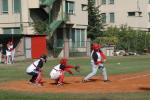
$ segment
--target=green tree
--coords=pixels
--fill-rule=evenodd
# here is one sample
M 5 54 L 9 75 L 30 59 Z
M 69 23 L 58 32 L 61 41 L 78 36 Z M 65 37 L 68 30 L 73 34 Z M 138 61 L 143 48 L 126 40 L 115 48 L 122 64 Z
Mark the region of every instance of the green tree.
M 95 5 L 95 0 L 88 0 L 88 30 L 87 28 L 88 34 L 88 38 L 91 38 L 91 40 L 97 39 L 95 38 L 98 37 L 102 35 L 103 24 L 102 19 L 102 15 L 100 14 L 99 5 L 97 8 Z
M 119 28 L 115 27 L 108 27 L 105 32 L 103 37 L 97 38 L 96 40 L 104 44 L 111 44 L 109 43 L 116 45 L 116 49 L 129 51 L 129 52 L 131 51 L 139 53 L 141 53 L 145 50 L 150 50 L 150 33 L 138 30 L 135 30 L 130 27 L 124 26 L 123 26 Z
M 38 21 L 34 21 L 33 25 L 35 33 L 38 34 L 46 34 L 47 32 L 47 25 L 48 27 L 47 21 L 37 20 Z

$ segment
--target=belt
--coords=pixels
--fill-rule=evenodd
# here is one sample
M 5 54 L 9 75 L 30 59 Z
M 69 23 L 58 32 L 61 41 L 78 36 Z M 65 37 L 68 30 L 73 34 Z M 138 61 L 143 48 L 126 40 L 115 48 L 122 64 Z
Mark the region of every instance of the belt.
M 38 67 L 34 64 L 33 62 L 34 67 Z
M 57 71 L 61 71 L 62 70 L 58 70 L 54 68 L 53 69 Z

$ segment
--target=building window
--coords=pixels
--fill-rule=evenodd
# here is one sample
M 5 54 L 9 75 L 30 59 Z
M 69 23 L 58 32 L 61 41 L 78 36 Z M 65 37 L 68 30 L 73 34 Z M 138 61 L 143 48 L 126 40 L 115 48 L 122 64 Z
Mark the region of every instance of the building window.
M 115 22 L 115 18 L 114 13 L 110 13 L 110 23 L 114 23 Z
M 101 0 L 102 4 L 106 4 L 106 0 L 102 0 L 102 2 Z
M 137 14 L 134 12 L 128 12 L 128 16 L 135 16 Z
M 19 13 L 20 12 L 21 4 L 21 0 L 13 0 L 13 9 L 14 13 Z
M 3 34 L 20 34 L 20 28 L 3 28 Z
M 114 0 L 109 0 L 109 4 L 114 4 Z
M 66 13 L 70 15 L 73 15 L 75 12 L 75 3 L 71 1 L 66 1 Z
M 85 47 L 86 44 L 85 39 L 86 33 L 85 29 L 72 29 L 72 36 L 71 34 L 72 38 L 72 46 L 77 47 Z
M 105 23 L 106 23 L 106 13 L 102 13 L 101 16 L 102 14 L 102 22 Z
M 133 12 L 128 12 L 128 16 L 132 16 L 141 17 L 142 16 L 142 12 L 140 11 L 137 11 Z
M 149 16 L 149 23 L 150 21 L 150 13 L 148 14 Z
M 82 11 L 87 11 L 87 8 L 88 6 L 84 4 L 82 4 Z
M 2 14 L 8 14 L 8 0 L 2 0 L 1 6 L 2 12 Z

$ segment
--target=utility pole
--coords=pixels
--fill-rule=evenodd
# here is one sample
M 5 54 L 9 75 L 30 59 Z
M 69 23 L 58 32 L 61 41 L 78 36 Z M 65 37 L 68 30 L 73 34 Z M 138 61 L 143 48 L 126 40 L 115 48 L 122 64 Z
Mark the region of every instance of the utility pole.
M 23 29 L 22 16 L 22 5 L 21 0 L 20 1 L 20 7 L 19 11 L 20 15 L 20 33 L 23 34 Z

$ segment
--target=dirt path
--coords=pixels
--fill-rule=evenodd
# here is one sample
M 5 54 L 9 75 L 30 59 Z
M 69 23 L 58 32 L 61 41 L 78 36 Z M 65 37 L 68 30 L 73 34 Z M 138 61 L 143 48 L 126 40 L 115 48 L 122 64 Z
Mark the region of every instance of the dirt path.
M 150 93 L 150 73 L 139 73 L 135 74 L 118 75 L 114 75 L 110 76 L 110 80 L 113 82 L 103 82 L 101 79 L 103 78 L 100 76 L 93 77 L 93 78 L 90 82 L 84 83 L 81 82 L 82 78 L 83 77 L 65 77 L 65 83 L 63 86 L 59 87 L 55 85 L 53 80 L 48 79 L 44 79 L 45 81 L 44 86 L 40 87 L 32 85 L 27 83 L 27 80 L 19 81 L 14 81 L 3 83 L 0 84 L 0 89 L 5 90 L 13 90 L 20 91 L 37 92 L 43 92 L 62 93 L 103 93 L 108 92 L 106 93 L 117 92 L 136 92 L 149 91 Z

